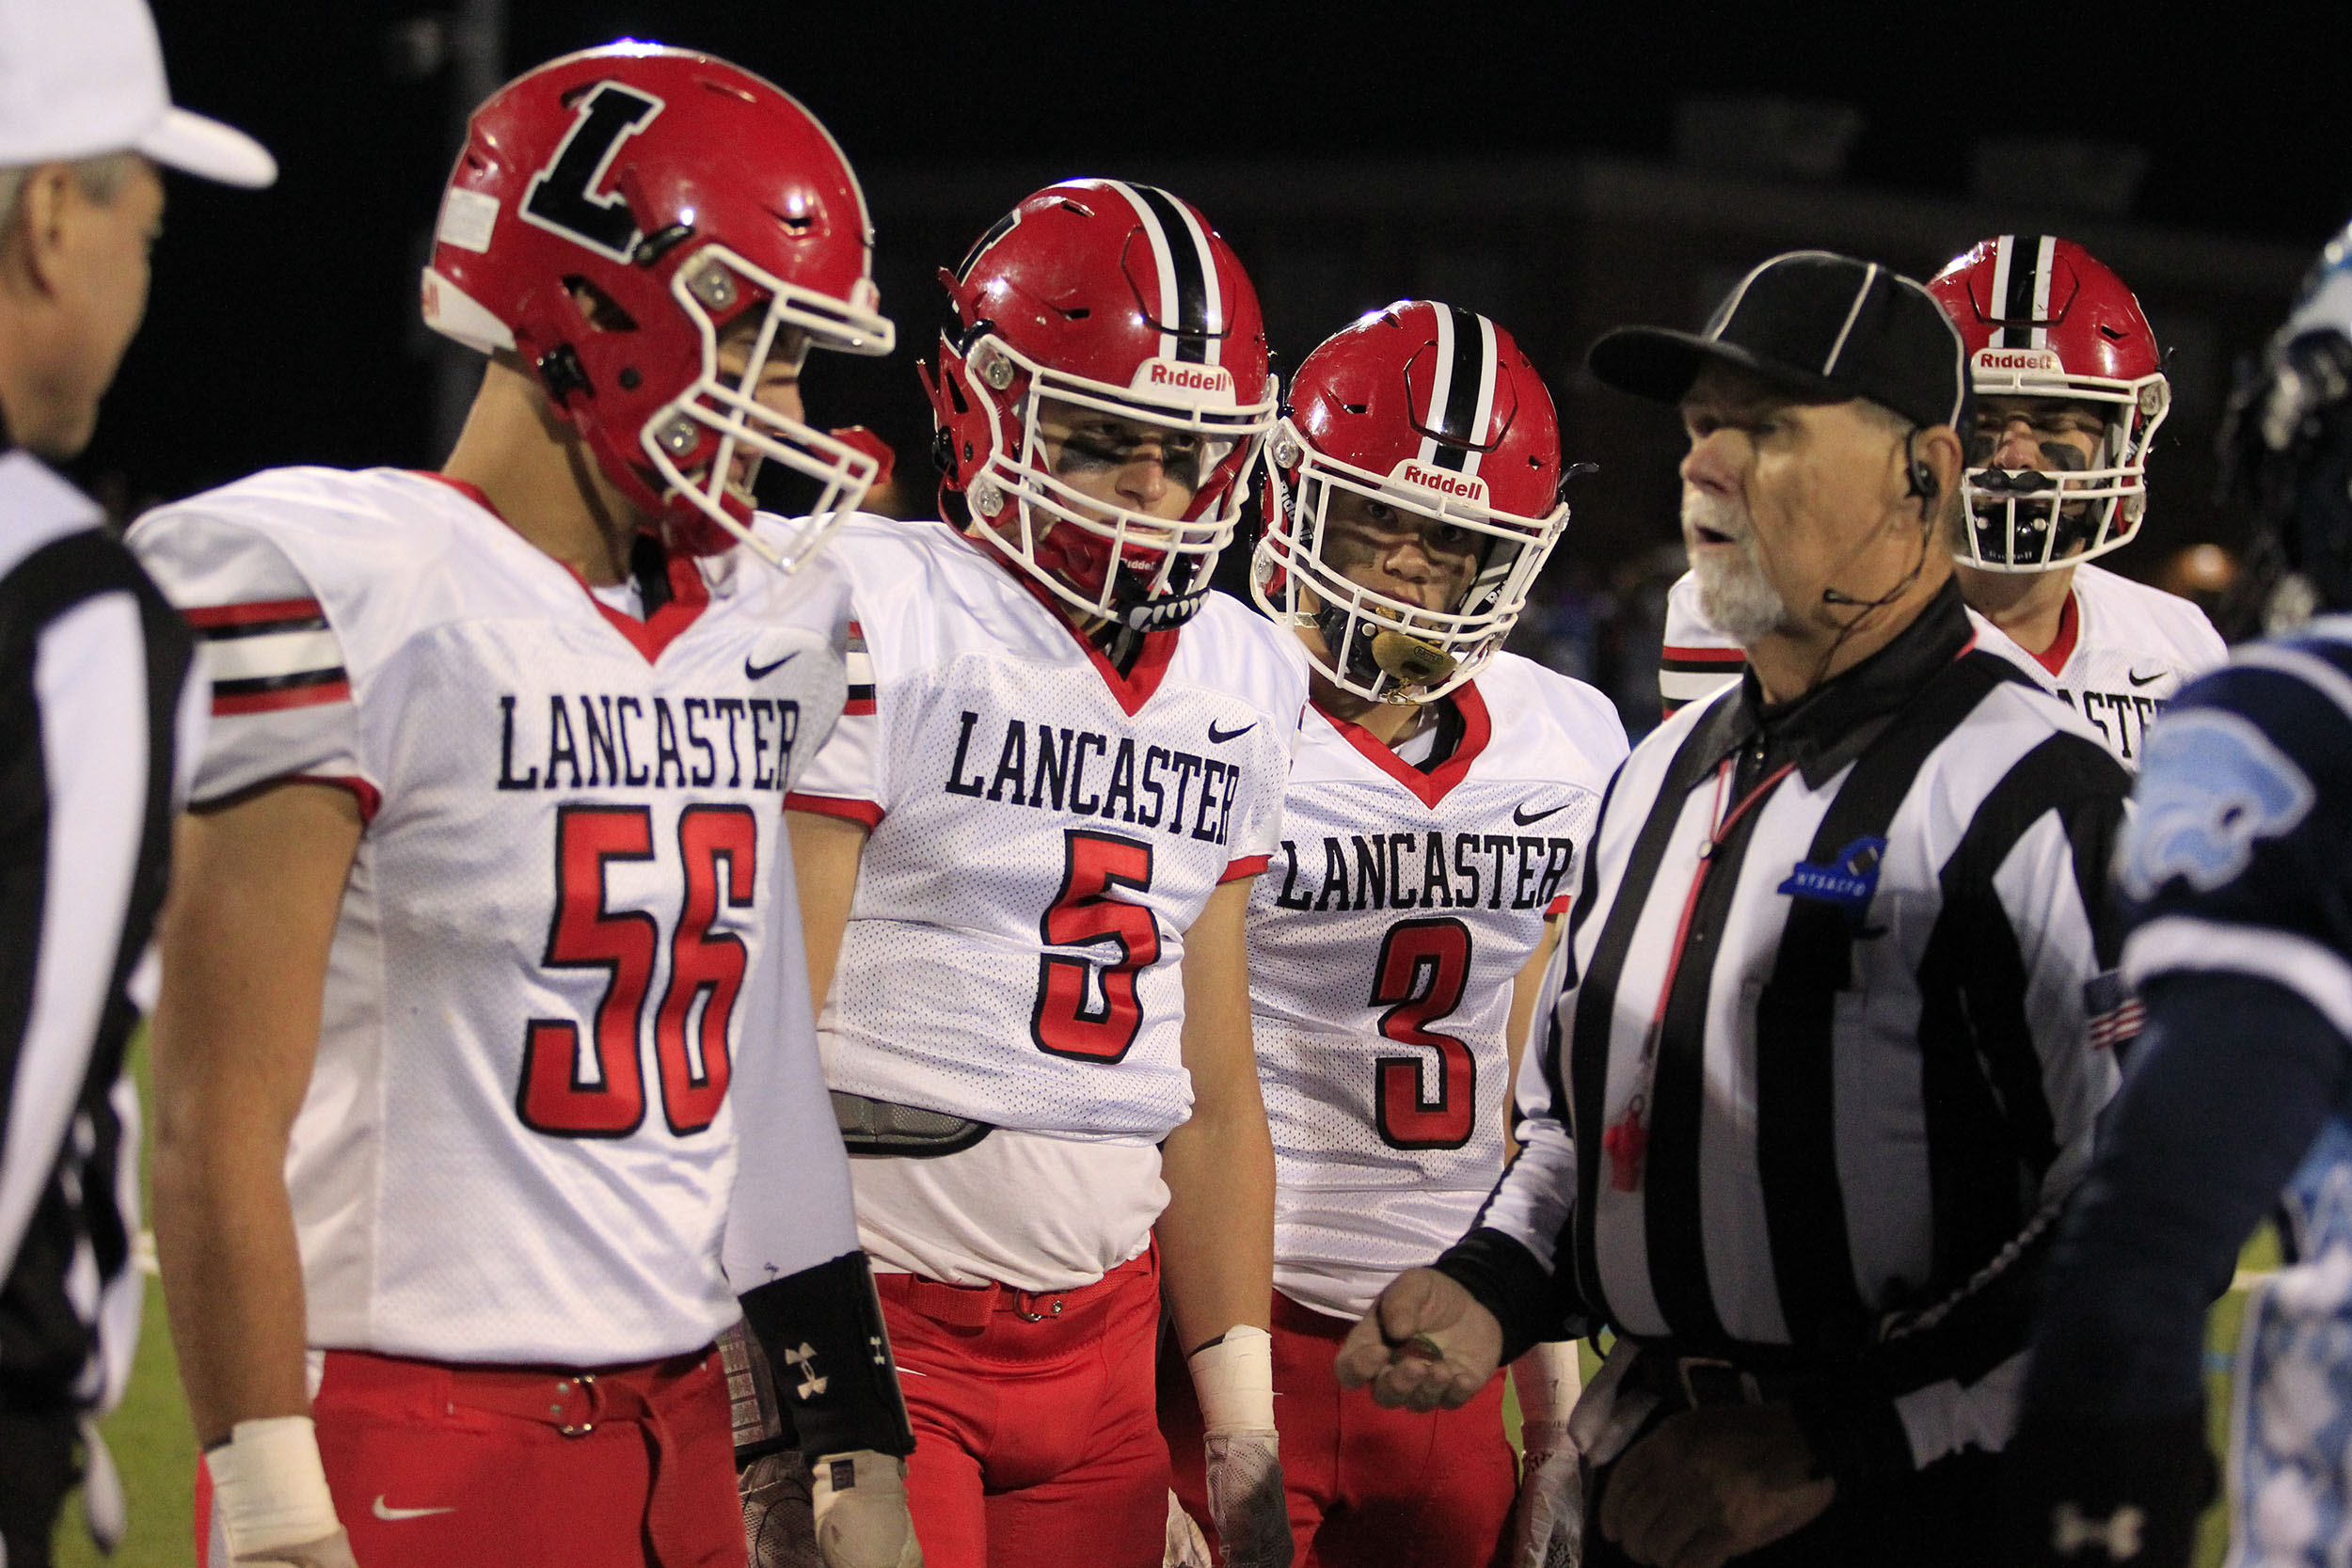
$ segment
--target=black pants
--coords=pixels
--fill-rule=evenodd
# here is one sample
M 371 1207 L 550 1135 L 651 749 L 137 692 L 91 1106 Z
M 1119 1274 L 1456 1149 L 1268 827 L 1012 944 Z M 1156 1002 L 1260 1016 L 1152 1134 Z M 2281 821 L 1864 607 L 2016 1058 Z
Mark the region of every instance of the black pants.
M 1998 1455 L 1967 1449 L 1898 1481 L 1850 1496 L 1841 1494 L 1817 1520 L 1784 1540 L 1730 1560 L 1741 1568 L 1994 1568 Z M 1633 1568 L 1632 1560 L 1598 1530 L 1598 1511 L 1613 1465 L 1599 1467 L 1588 1493 L 1583 1568 Z
M 52 1537 L 64 1497 L 79 1479 L 77 1461 L 78 1422 L 71 1411 L 30 1415 L 0 1409 L 0 1544 L 5 1544 L 7 1568 L 50 1568 Z

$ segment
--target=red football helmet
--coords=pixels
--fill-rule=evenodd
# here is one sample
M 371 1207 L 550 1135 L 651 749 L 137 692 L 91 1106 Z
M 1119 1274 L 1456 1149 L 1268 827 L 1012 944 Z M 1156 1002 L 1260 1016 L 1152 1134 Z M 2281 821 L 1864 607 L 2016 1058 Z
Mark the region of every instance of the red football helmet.
M 423 317 L 432 327 L 484 352 L 513 351 L 541 385 L 557 415 L 577 428 L 606 475 L 691 554 L 717 553 L 739 540 L 789 571 L 862 499 L 877 470 L 867 451 L 761 404 L 754 396 L 770 358 L 797 362 L 809 346 L 880 356 L 894 344 L 870 275 L 871 226 L 860 186 L 830 135 L 798 102 L 757 76 L 711 56 L 627 40 L 548 62 L 508 84 L 476 110 L 444 197 L 423 285 Z M 774 459 L 824 486 L 815 512 L 781 553 L 752 537 L 750 483 L 762 459 Z M 756 325 L 740 372 L 722 372 L 720 338 L 746 320 Z
M 1217 554 L 1230 543 L 1246 493 L 1246 480 L 1276 409 L 1257 295 L 1236 257 L 1195 208 L 1154 187 L 1096 178 L 1067 181 L 1030 196 L 981 237 L 957 272 L 940 274 L 951 305 L 935 372 L 923 374 L 938 425 L 945 486 L 962 493 L 986 539 L 1068 605 L 1140 631 L 1180 624 L 1200 607 Z M 1156 433 L 1166 470 L 1192 487 L 1189 507 L 1174 520 L 1110 502 L 1069 483 L 1073 454 L 1089 451 L 1046 423 L 1093 415 Z M 1120 451 L 1093 454 L 1112 464 Z
M 1570 515 L 1560 497 L 1562 462 L 1557 413 L 1546 386 L 1508 332 L 1476 312 L 1432 301 L 1400 301 L 1365 316 L 1322 343 L 1300 364 L 1270 446 L 1264 531 L 1253 561 L 1252 590 L 1259 603 L 1279 622 L 1318 627 L 1327 654 L 1309 656 L 1325 676 L 1349 691 L 1385 702 L 1425 704 L 1476 675 L 1506 639 Z M 1335 489 L 1484 536 L 1480 567 L 1456 605 L 1438 612 L 1351 581 L 1325 557 L 1330 501 Z
M 2031 397 L 2089 404 L 2106 411 L 2099 455 L 2084 467 L 2074 449 L 2052 443 L 2042 447 L 2057 471 L 1988 467 L 1992 449 L 1973 431 L 1963 486 L 1971 524 L 1965 532 L 1970 563 L 1995 572 L 2036 572 L 2083 562 L 2127 543 L 2145 510 L 2145 455 L 2170 405 L 2160 352 L 2136 298 L 2116 275 L 2074 242 L 2048 235 L 2005 235 L 1984 241 L 1951 262 L 1928 284 L 1958 329 L 1971 356 L 1973 390 L 1979 397 Z

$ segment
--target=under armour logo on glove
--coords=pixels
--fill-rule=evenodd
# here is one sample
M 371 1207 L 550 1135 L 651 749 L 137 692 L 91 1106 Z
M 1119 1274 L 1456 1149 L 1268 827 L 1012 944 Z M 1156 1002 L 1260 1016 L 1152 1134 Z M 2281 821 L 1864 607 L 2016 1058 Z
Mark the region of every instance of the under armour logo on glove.
M 804 1341 L 798 1346 L 786 1352 L 785 1360 L 800 1373 L 802 1380 L 793 1390 L 797 1398 L 804 1402 L 825 1393 L 829 1379 L 815 1372 L 817 1354 L 811 1345 Z
M 2077 1556 L 2085 1546 L 2101 1545 L 2109 1561 L 2121 1563 L 2138 1556 L 2141 1548 L 2141 1533 L 2147 1519 L 2141 1508 L 2128 1504 L 2118 1507 L 2103 1520 L 2095 1523 L 2084 1515 L 2073 1502 L 2064 1502 L 2054 1509 L 2052 1544 L 2060 1557 Z

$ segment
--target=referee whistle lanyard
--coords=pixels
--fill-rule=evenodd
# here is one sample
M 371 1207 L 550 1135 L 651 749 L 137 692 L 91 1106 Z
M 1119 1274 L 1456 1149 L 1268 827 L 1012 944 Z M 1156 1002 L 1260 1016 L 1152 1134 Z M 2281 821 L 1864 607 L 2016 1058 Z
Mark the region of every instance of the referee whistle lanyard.
M 1664 1022 L 1697 906 L 1719 852 L 1740 823 L 1797 765 L 1793 759 L 1763 777 L 1724 814 L 1723 807 L 1737 765 L 1737 752 L 1719 765 L 1712 815 L 1717 823 L 1698 851 L 1698 860 L 1680 916 L 1636 1070 L 1636 1089 L 1621 1117 L 1604 1131 L 1602 1142 L 1611 1165 L 1611 1187 L 1622 1193 L 1639 1189 L 1648 1136 L 1647 1121 Z

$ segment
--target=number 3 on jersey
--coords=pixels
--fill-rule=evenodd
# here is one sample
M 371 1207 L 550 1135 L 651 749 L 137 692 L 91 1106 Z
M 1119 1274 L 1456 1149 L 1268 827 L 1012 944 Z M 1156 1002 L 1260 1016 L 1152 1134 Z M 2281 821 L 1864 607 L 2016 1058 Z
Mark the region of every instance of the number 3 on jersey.
M 592 1024 L 593 1046 L 584 1049 L 577 1022 L 535 1019 L 528 1023 L 516 1104 L 523 1123 L 543 1133 L 580 1137 L 626 1137 L 643 1122 L 645 1098 L 639 1036 L 661 942 L 660 923 L 645 911 L 607 908 L 607 866 L 656 860 L 648 808 L 573 805 L 560 808 L 557 826 L 555 909 L 543 964 L 550 970 L 601 970 L 608 978 Z M 681 1136 L 709 1127 L 724 1099 L 729 1080 L 728 1028 L 749 963 L 742 939 L 716 928 L 722 911 L 749 909 L 755 886 L 756 824 L 749 808 L 730 805 L 693 805 L 680 813 L 677 832 L 685 892 L 671 944 L 670 981 L 655 1015 L 655 1046 L 665 1120 Z M 707 995 L 696 1028 L 689 1032 L 695 1001 Z
M 1112 889 L 1150 890 L 1153 849 L 1149 842 L 1098 832 L 1067 829 L 1065 874 L 1062 888 L 1041 920 L 1041 937 L 1051 947 L 1111 944 L 1116 956 L 1103 968 L 1095 958 L 1046 953 L 1041 957 L 1039 987 L 1032 1020 L 1033 1037 L 1040 1049 L 1051 1054 L 1106 1064 L 1120 1062 L 1140 1031 L 1142 1017 L 1136 991 L 1136 974 L 1158 960 L 1161 944 L 1155 918 L 1150 908 L 1112 896 Z M 1100 997 L 1093 994 L 1099 973 Z
M 1376 959 L 1370 1006 L 1387 1007 L 1375 1026 L 1385 1039 L 1422 1049 L 1412 1055 L 1377 1058 L 1375 1091 L 1375 1126 L 1386 1144 L 1401 1149 L 1459 1148 L 1469 1142 L 1474 1126 L 1475 1063 L 1468 1046 L 1458 1038 L 1425 1027 L 1451 1015 L 1461 1003 L 1471 965 L 1470 931 L 1458 918 L 1401 921 L 1388 931 Z M 1434 1093 L 1426 1073 L 1428 1051 L 1436 1052 L 1437 1067 Z

